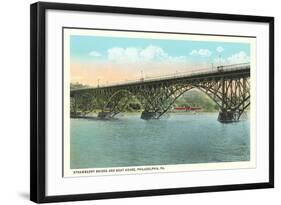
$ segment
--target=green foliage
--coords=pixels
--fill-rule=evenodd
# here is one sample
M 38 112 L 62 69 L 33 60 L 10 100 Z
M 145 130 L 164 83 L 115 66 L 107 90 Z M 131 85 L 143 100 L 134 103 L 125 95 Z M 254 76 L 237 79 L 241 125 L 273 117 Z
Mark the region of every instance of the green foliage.
M 219 108 L 215 102 L 211 99 L 204 93 L 199 90 L 194 89 L 185 93 L 178 99 L 176 101 L 174 105 L 175 107 L 178 106 L 186 106 L 201 107 L 203 111 L 210 112 L 217 111 Z
M 89 93 L 85 93 L 82 95 L 76 96 L 76 98 L 70 98 L 70 107 L 71 115 L 76 116 L 76 115 L 80 115 L 84 116 L 88 114 L 94 110 L 95 106 L 95 98 L 91 95 Z
M 137 98 L 133 97 L 132 97 L 127 104 L 126 109 L 125 107 L 125 111 L 129 112 L 133 112 L 141 110 L 142 108 L 141 104 Z

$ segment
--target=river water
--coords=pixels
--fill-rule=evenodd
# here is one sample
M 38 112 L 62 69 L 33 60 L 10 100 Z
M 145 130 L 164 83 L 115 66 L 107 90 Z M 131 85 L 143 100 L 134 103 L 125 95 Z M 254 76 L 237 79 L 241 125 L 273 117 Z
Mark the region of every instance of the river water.
M 198 163 L 223 162 L 246 161 L 250 160 L 250 119 L 234 123 L 223 124 L 217 121 L 217 113 L 184 114 L 171 113 L 169 117 L 163 119 L 147 121 L 140 119 L 140 114 L 129 114 L 121 116 L 117 116 L 117 119 L 109 120 L 87 119 L 71 119 L 71 145 L 70 149 L 71 169 L 88 168 L 97 168 L 120 167 L 135 166 L 158 165 L 168 165 Z

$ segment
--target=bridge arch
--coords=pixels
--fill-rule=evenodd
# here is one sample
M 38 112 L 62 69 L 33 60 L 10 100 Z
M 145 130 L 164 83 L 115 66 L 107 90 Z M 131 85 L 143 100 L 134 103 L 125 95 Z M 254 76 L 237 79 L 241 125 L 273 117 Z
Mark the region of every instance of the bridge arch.
M 195 85 L 184 85 L 186 86 L 181 86 L 174 90 L 172 93 L 168 94 L 164 94 L 164 97 L 162 97 L 162 103 L 164 104 L 160 104 L 156 105 L 156 104 L 160 102 L 161 103 L 159 99 L 154 99 L 154 103 L 152 103 L 157 106 L 155 108 L 151 110 L 147 110 L 146 112 L 158 112 L 154 118 L 157 119 L 159 118 L 170 110 L 176 101 L 178 99 L 185 93 L 190 91 L 196 89 L 200 92 L 204 93 L 206 96 L 218 105 L 219 108 L 221 106 L 218 100 L 219 96 L 218 96 L 214 94 L 213 96 L 208 92 L 207 91 L 205 87 L 203 87 Z
M 193 83 L 187 83 L 173 84 L 170 86 L 165 86 L 157 92 L 152 89 L 148 89 L 145 93 L 140 89 L 133 90 L 125 89 L 116 90 L 113 94 L 109 95 L 102 109 L 102 113 L 101 117 L 108 116 L 112 117 L 116 115 L 121 112 L 123 112 L 131 99 L 134 98 L 138 100 L 144 109 L 141 116 L 142 119 L 158 119 L 162 116 L 169 111 L 176 101 L 178 99 L 185 93 L 191 90 L 196 89 L 204 94 L 215 103 L 219 107 L 220 111 L 219 117 L 230 119 L 235 118 L 235 120 L 239 120 L 240 117 L 247 107 L 250 105 L 249 100 L 249 95 L 244 98 L 237 103 L 233 107 L 233 98 L 238 97 L 231 94 L 224 93 L 221 85 L 214 86 L 220 82 L 215 82 L 212 84 L 208 84 L 195 82 Z
M 113 117 L 124 110 L 128 105 L 129 101 L 133 98 L 137 99 L 140 103 L 141 104 L 139 97 L 129 90 L 125 89 L 121 89 L 116 91 L 107 99 L 102 109 L 102 112 L 106 113 L 110 113 L 111 117 Z
M 120 112 L 129 100 L 127 99 L 134 97 L 143 105 L 145 112 L 153 112 L 158 113 L 158 118 L 169 110 L 176 100 L 184 93 L 195 88 L 197 88 L 211 98 L 219 107 L 220 111 L 218 120 L 222 122 L 233 121 L 237 121 L 250 104 L 250 64 L 238 64 L 236 65 L 229 65 L 223 66 L 223 69 L 216 71 L 207 70 L 194 73 L 171 77 L 166 77 L 149 80 L 139 81 L 115 85 L 111 85 L 103 87 L 91 87 L 80 89 L 71 90 L 71 97 L 74 99 L 72 104 L 71 111 L 74 110 L 74 113 L 79 113 L 75 110 L 82 111 L 84 113 L 89 112 L 95 103 L 98 109 L 113 111 L 116 113 Z
M 245 79 L 243 79 L 244 83 L 245 84 L 237 86 L 237 82 L 240 82 L 241 79 L 236 79 L 236 83 L 231 82 L 234 80 L 224 81 L 214 81 L 211 83 L 198 82 L 190 83 L 181 83 L 172 85 L 171 87 L 166 89 L 166 92 L 154 99 L 152 105 L 152 109 L 144 110 L 144 117 L 142 114 L 142 119 L 157 119 L 169 111 L 178 98 L 179 98 L 185 93 L 196 88 L 203 93 L 216 104 L 219 108 L 219 114 L 218 121 L 225 122 L 238 121 L 243 113 L 247 108 L 250 104 L 249 84 L 248 87 L 245 83 Z

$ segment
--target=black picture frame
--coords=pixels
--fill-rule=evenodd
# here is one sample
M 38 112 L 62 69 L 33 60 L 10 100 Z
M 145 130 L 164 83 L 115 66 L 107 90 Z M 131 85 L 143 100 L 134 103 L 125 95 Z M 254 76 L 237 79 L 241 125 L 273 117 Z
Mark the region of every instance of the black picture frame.
M 30 200 L 39 203 L 84 200 L 91 200 L 115 198 L 132 197 L 163 195 L 221 191 L 269 188 L 274 188 L 274 17 L 224 14 L 182 11 L 139 8 L 118 7 L 89 5 L 75 4 L 55 3 L 39 2 L 31 5 L 30 10 Z M 133 15 L 159 16 L 202 19 L 231 20 L 236 21 L 259 22 L 267 23 L 269 27 L 269 109 L 269 181 L 261 183 L 237 184 L 214 186 L 163 189 L 116 192 L 98 193 L 51 196 L 46 196 L 46 129 L 45 125 L 46 109 L 46 82 L 45 78 L 46 70 L 45 47 L 46 27 L 46 13 L 47 9 L 74 11 L 96 12 L 107 13 L 117 13 Z

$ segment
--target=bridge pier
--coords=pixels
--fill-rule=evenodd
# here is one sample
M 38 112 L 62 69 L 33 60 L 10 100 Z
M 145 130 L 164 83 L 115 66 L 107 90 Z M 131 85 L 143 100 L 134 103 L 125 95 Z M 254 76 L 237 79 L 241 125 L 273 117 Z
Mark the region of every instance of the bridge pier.
M 114 117 L 115 114 L 113 112 L 103 111 L 98 113 L 98 118 L 103 119 L 112 119 L 110 118 Z
M 143 111 L 141 114 L 141 119 L 145 120 L 158 119 L 159 119 L 160 115 L 160 113 L 152 111 Z
M 224 123 L 238 122 L 239 120 L 239 112 L 237 111 L 220 111 L 217 119 L 219 122 Z

